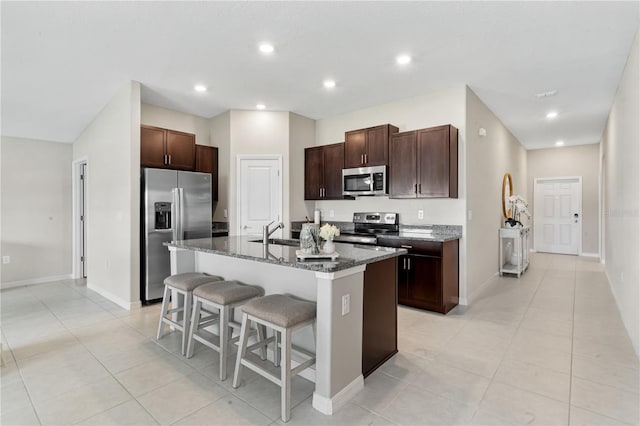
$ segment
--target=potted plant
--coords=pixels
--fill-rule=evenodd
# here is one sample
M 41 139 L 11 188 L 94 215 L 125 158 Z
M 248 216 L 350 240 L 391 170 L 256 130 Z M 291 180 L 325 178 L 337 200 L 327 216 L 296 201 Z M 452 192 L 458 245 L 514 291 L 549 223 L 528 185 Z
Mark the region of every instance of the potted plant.
M 326 223 L 320 229 L 319 236 L 326 241 L 324 245 L 323 249 L 325 253 L 333 253 L 335 250 L 335 246 L 333 242 L 334 237 L 340 235 L 340 229 L 334 225 Z

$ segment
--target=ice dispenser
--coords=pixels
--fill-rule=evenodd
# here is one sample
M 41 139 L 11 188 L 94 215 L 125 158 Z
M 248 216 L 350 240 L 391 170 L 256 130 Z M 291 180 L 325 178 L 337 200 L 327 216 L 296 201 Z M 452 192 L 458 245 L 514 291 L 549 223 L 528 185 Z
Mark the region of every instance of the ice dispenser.
M 171 202 L 155 202 L 155 229 L 158 230 L 167 229 L 171 229 Z

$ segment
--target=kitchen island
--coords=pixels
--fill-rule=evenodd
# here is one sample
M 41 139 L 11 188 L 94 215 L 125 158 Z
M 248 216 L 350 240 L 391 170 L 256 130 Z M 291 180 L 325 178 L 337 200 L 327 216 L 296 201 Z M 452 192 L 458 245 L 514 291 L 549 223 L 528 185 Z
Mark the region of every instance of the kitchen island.
M 396 352 L 397 319 L 396 314 L 397 292 L 397 257 L 407 252 L 403 249 L 336 243 L 336 250 L 340 257 L 332 261 L 298 261 L 295 254 L 298 247 L 279 244 L 264 245 L 254 237 L 220 237 L 178 241 L 166 244 L 171 252 L 171 273 L 202 272 L 221 276 L 228 279 L 262 287 L 266 294 L 280 293 L 294 295 L 317 303 L 317 329 L 315 343 L 311 330 L 300 330 L 294 337 L 294 341 L 301 346 L 316 352 L 315 370 L 306 370 L 305 377 L 315 382 L 316 386 L 313 396 L 313 407 L 324 414 L 332 414 L 365 386 L 363 373 L 368 374 Z M 371 322 L 381 329 L 378 334 L 368 326 L 363 343 L 363 328 Z M 373 334 L 377 339 L 366 338 Z

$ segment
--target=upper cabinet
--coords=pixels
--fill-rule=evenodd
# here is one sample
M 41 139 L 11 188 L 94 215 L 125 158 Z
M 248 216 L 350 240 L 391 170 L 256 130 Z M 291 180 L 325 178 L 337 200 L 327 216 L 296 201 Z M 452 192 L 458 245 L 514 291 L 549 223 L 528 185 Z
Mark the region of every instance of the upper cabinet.
M 195 135 L 193 134 L 155 127 L 143 125 L 141 128 L 141 152 L 140 161 L 142 166 L 183 170 L 189 170 L 191 171 L 195 169 L 195 153 L 196 149 L 195 140 Z
M 436 127 L 394 134 L 389 145 L 389 198 L 458 198 L 458 130 L 450 125 Z
M 345 145 L 344 149 L 345 155 L 344 168 L 366 167 L 384 165 L 388 165 L 389 142 L 391 135 L 398 132 L 398 127 L 388 124 L 379 126 L 346 132 L 345 135 Z
M 319 146 L 305 149 L 305 200 L 339 199 L 343 199 L 342 190 L 342 170 L 344 167 L 345 143 L 337 143 L 331 145 Z
M 195 172 L 211 173 L 212 177 L 212 201 L 218 201 L 218 148 L 216 147 L 200 145 L 196 145 L 196 163 Z

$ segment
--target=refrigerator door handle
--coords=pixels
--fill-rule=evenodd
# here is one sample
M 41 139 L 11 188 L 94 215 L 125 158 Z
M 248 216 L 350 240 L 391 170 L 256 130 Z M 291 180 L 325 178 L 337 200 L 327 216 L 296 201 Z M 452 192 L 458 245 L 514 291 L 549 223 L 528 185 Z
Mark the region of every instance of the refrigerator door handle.
M 179 226 L 178 231 L 178 236 L 180 240 L 184 240 L 184 192 L 183 188 L 177 188 L 179 201 L 178 206 L 178 215 L 179 213 L 178 222 Z
M 171 217 L 172 241 L 178 241 L 178 219 L 177 221 L 178 215 L 178 189 L 174 187 L 171 191 L 172 196 L 171 211 Z

